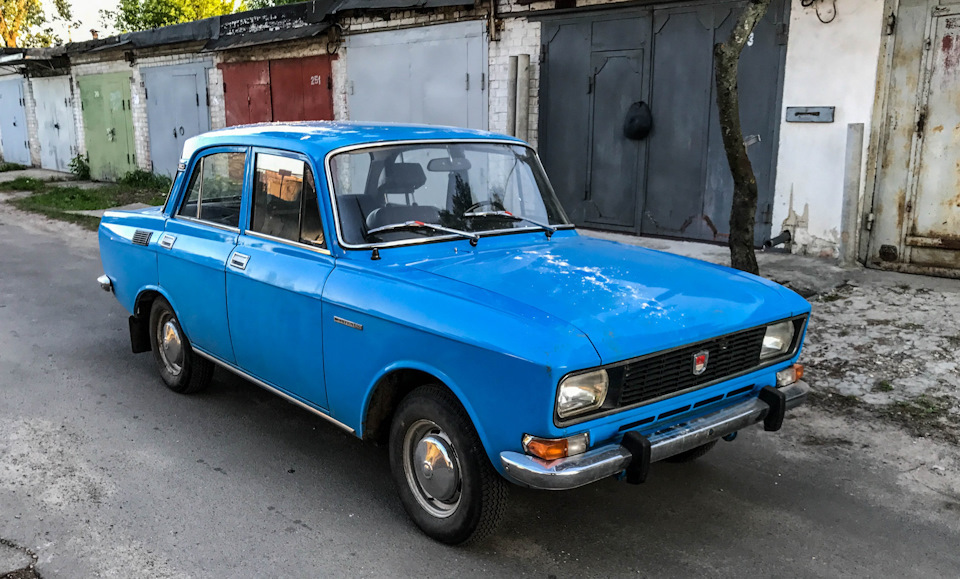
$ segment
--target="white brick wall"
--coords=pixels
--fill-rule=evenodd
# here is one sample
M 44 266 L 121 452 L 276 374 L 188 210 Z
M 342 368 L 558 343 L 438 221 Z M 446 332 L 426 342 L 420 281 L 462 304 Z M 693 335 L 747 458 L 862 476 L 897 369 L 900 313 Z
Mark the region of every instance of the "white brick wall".
M 38 133 L 38 120 L 36 112 L 36 101 L 34 96 L 33 85 L 30 80 L 26 80 L 23 84 L 23 91 L 25 106 L 25 112 L 31 163 L 32 166 L 40 166 L 40 145 Z
M 522 17 L 504 19 L 499 41 L 490 43 L 489 52 L 489 130 L 496 132 L 507 133 L 508 87 L 509 57 L 524 54 L 530 55 L 530 73 L 528 123 L 528 140 L 535 148 L 537 144 L 538 112 L 538 92 L 540 73 L 539 59 L 540 49 L 540 24 Z
M 216 65 L 207 70 L 207 91 L 209 99 L 209 103 L 210 125 L 211 129 L 218 129 L 226 127 L 225 112 L 225 107 L 222 72 Z

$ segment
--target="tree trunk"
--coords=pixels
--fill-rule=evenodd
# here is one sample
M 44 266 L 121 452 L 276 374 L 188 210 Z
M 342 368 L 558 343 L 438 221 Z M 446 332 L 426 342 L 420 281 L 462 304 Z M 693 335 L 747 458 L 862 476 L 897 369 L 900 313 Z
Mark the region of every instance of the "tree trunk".
M 716 44 L 714 48 L 718 112 L 722 138 L 734 185 L 730 222 L 729 244 L 732 267 L 755 274 L 760 274 L 754 251 L 754 231 L 758 197 L 757 181 L 744 142 L 740 120 L 737 78 L 739 57 L 742 50 L 760 19 L 765 15 L 771 0 L 750 0 L 741 13 L 729 37 L 725 42 Z

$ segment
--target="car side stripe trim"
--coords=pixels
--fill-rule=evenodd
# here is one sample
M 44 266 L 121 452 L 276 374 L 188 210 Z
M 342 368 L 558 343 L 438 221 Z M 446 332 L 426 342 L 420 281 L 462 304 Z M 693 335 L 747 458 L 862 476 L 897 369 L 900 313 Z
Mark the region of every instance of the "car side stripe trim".
M 352 428 L 340 422 L 314 407 L 298 399 L 291 396 L 279 389 L 260 380 L 236 367 L 194 347 L 193 351 L 199 355 L 246 379 L 263 388 L 283 398 L 288 401 L 301 407 L 341 428 L 351 434 L 356 435 L 356 431 Z

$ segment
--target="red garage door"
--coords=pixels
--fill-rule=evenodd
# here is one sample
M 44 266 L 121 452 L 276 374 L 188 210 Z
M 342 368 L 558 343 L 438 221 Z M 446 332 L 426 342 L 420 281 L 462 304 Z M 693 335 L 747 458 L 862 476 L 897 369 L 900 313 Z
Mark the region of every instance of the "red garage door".
M 324 56 L 237 63 L 226 63 L 218 65 L 223 73 L 226 120 L 228 126 L 260 122 L 276 121 L 333 120 L 331 56 Z

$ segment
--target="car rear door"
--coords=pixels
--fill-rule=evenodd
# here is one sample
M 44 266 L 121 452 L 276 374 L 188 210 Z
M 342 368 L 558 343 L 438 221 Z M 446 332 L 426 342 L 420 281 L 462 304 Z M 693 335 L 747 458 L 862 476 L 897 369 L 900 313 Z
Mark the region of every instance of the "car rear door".
M 246 221 L 235 251 L 228 261 L 226 279 L 228 313 L 237 366 L 258 379 L 296 398 L 322 408 L 327 408 L 322 351 L 321 295 L 325 283 L 335 264 L 326 244 L 312 165 L 308 159 L 298 154 L 270 149 L 253 149 L 251 162 L 253 166 Z
M 205 150 L 195 156 L 189 169 L 186 189 L 167 224 L 158 244 L 158 266 L 160 285 L 166 290 L 183 329 L 193 347 L 233 364 L 235 360 L 227 319 L 225 270 L 227 261 L 237 243 L 246 170 L 247 147 L 218 147 Z

